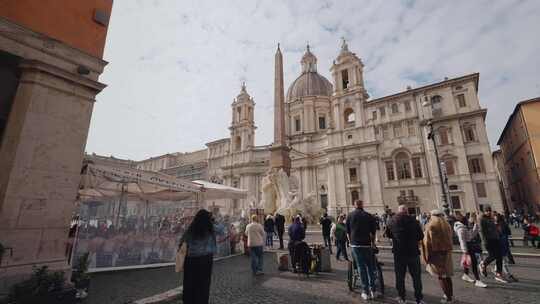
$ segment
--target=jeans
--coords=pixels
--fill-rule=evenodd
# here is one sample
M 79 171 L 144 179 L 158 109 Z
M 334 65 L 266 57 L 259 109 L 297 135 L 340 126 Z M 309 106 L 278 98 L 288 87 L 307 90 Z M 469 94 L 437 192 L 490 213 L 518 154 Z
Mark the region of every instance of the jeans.
M 361 279 L 363 287 L 363 291 L 367 293 L 371 290 L 372 291 L 376 291 L 375 276 L 375 268 L 373 255 L 374 255 L 372 248 L 352 247 L 352 255 L 356 262 L 358 270 L 360 274 Z
M 339 258 L 342 254 L 346 260 L 348 260 L 348 256 L 346 246 L 346 241 L 344 240 L 336 240 L 337 253 L 336 254 L 336 259 L 340 259 Z
M 274 247 L 273 246 L 273 234 L 275 233 L 271 232 L 266 232 L 266 246 Z
M 423 299 L 422 289 L 421 272 L 421 267 L 420 260 L 419 256 L 406 256 L 398 255 L 394 254 L 394 262 L 396 282 L 396 288 L 401 299 L 405 299 L 406 295 L 405 283 L 405 279 L 407 268 L 411 277 L 412 277 L 415 294 L 415 298 L 417 302 Z
M 478 261 L 476 252 L 472 251 L 469 251 L 467 252 L 470 257 L 471 261 L 471 266 L 473 274 L 475 278 L 475 280 L 480 280 L 480 278 L 478 270 Z M 469 268 L 464 268 L 464 273 L 468 275 L 469 275 Z
M 324 235 L 323 233 L 323 236 L 325 247 L 328 247 L 330 252 L 331 254 L 332 252 L 331 240 L 330 235 Z
M 251 266 L 253 274 L 257 273 L 258 272 L 262 272 L 263 264 L 263 246 L 255 246 L 250 248 Z
M 277 232 L 280 244 L 280 249 L 284 249 L 283 237 L 284 231 L 285 230 L 280 229 L 279 228 Z
M 496 272 L 501 275 L 502 269 L 502 257 L 500 245 L 499 240 L 487 240 L 486 248 L 488 252 L 488 256 L 484 261 L 484 265 L 487 266 L 494 260 L 496 261 Z

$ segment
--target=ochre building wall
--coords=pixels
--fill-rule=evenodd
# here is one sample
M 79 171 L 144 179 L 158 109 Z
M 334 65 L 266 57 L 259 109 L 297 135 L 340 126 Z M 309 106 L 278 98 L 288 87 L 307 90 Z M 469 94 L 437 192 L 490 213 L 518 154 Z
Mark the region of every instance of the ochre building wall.
M 0 2 L 0 16 L 34 31 L 64 42 L 69 45 L 96 57 L 102 58 L 106 39 L 107 27 L 94 21 L 94 15 L 96 10 L 102 11 L 107 16 L 111 15 L 113 0 L 4 0 Z

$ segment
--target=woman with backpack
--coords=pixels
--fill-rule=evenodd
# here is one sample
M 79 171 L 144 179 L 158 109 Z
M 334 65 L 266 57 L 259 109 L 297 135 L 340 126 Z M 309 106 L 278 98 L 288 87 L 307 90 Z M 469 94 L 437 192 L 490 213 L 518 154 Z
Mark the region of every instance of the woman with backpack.
M 479 276 L 477 254 L 482 252 L 479 240 L 479 226 L 475 223 L 473 223 L 473 228 L 469 229 L 469 224 L 467 218 L 460 213 L 456 213 L 456 221 L 454 224 L 454 231 L 458 237 L 462 253 L 462 257 L 461 261 L 464 271 L 462 279 L 467 282 L 474 283 L 476 287 L 484 288 L 488 286 L 481 281 Z M 470 277 L 470 268 L 472 268 L 474 279 Z

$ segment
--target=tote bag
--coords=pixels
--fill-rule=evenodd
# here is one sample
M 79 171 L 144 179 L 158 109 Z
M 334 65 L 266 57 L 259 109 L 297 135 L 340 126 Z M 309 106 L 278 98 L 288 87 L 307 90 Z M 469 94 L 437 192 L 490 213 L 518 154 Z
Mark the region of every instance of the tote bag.
M 183 242 L 179 250 L 177 251 L 175 259 L 175 271 L 178 272 L 182 272 L 184 269 L 184 264 L 187 253 L 187 243 L 185 242 Z

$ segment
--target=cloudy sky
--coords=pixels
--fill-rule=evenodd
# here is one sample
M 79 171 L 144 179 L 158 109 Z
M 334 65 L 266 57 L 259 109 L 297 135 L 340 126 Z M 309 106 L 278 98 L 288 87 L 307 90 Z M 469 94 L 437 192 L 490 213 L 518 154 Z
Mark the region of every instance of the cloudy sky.
M 110 62 L 100 79 L 109 86 L 97 97 L 87 147 L 88 152 L 138 160 L 166 153 L 202 149 L 207 142 L 227 137 L 231 116 L 230 104 L 240 91 L 241 82 L 246 81 L 248 92 L 256 101 L 255 116 L 257 127 L 256 144 L 268 144 L 272 141 L 273 89 L 273 61 L 276 45 L 280 41 L 284 54 L 285 86 L 289 85 L 300 73 L 300 59 L 308 41 L 318 59 L 318 72 L 330 79 L 329 67 L 338 53 L 341 36 L 348 40 L 350 49 L 363 59 L 365 66 L 364 75 L 369 94 L 374 98 L 401 91 L 408 85 L 415 87 L 451 77 L 480 72 L 479 94 L 482 105 L 488 108 L 487 125 L 491 143 L 494 147 L 498 136 L 514 106 L 520 100 L 540 96 L 540 1 L 468 1 L 264 1 L 115 0 L 104 58 Z

